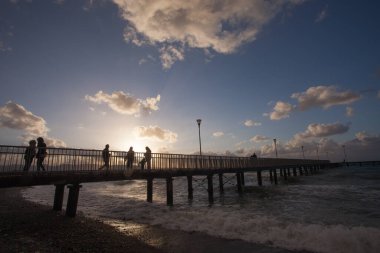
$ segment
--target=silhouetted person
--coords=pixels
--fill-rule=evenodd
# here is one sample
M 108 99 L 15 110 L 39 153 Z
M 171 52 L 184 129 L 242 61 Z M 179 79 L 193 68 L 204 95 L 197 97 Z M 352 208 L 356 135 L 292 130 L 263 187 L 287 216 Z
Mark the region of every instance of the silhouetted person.
M 133 151 L 133 147 L 130 147 L 129 152 L 128 150 L 126 158 L 127 162 L 127 168 L 132 168 L 134 159 L 134 154 L 135 152 Z
M 257 159 L 257 157 L 256 153 L 252 153 L 254 154 L 251 156 L 251 158 L 256 159 Z
M 31 165 L 36 154 L 36 142 L 35 140 L 31 140 L 30 142 L 29 140 L 29 146 L 26 148 L 24 156 L 25 162 L 24 168 L 23 169 L 24 171 L 28 171 Z
M 45 143 L 43 138 L 42 137 L 38 137 L 37 140 L 37 156 L 36 154 L 37 162 L 37 171 L 40 171 L 40 167 L 43 171 L 45 171 L 45 167 L 43 166 L 43 162 L 47 154 L 46 149 L 46 143 Z
M 145 151 L 144 155 L 147 165 L 147 169 L 150 170 L 151 168 L 151 151 L 149 147 L 144 148 L 146 149 L 146 153 Z
M 102 152 L 102 156 L 104 163 L 104 165 L 103 166 L 99 168 L 99 170 L 103 169 L 105 166 L 107 170 L 109 169 L 110 159 L 111 153 L 110 155 L 109 148 L 109 144 L 107 144 L 103 150 Z

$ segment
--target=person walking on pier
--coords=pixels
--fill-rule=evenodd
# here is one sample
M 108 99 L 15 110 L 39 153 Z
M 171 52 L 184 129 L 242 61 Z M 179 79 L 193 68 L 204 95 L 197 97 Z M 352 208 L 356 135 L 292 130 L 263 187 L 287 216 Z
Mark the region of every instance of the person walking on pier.
M 36 142 L 35 140 L 31 140 L 30 142 L 29 140 L 29 146 L 26 148 L 24 157 L 25 161 L 25 164 L 23 169 L 24 171 L 28 171 L 33 161 L 33 159 L 36 155 Z
M 127 161 L 127 168 L 132 168 L 134 159 L 134 154 L 135 152 L 133 151 L 133 147 L 130 147 L 129 151 L 127 152 L 127 156 L 125 158 Z
M 36 157 L 37 159 L 37 171 L 41 171 L 40 170 L 41 167 L 42 171 L 45 171 L 45 167 L 43 166 L 43 162 L 47 154 L 46 149 L 46 143 L 45 143 L 43 138 L 42 137 L 38 137 L 37 140 L 37 148 L 38 148 Z
M 151 168 L 151 151 L 149 147 L 147 146 L 145 147 L 146 151 L 144 155 L 146 163 L 147 163 L 147 169 L 150 170 Z
M 103 169 L 105 166 L 108 171 L 110 164 L 110 157 L 111 155 L 109 151 L 109 144 L 106 144 L 106 145 L 102 152 L 102 156 L 104 163 L 104 165 L 103 166 L 99 168 L 99 170 Z

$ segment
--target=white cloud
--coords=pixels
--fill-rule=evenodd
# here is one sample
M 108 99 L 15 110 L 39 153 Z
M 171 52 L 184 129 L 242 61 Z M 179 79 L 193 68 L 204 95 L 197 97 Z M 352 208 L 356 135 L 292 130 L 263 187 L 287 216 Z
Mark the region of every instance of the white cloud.
M 264 25 L 274 18 L 276 15 L 287 7 L 301 3 L 304 1 L 294 1 L 238 0 L 221 1 L 207 0 L 199 1 L 145 0 L 138 1 L 128 0 L 112 0 L 120 9 L 122 18 L 128 22 L 124 32 L 124 37 L 127 42 L 133 43 L 139 46 L 146 44 L 157 45 L 168 47 L 173 46 L 173 48 L 180 51 L 185 47 L 205 49 L 211 49 L 216 52 L 225 54 L 234 52 L 240 46 L 248 42 L 254 41 Z M 180 57 L 173 51 L 164 50 L 161 54 L 161 57 L 164 68 L 169 68 L 176 60 L 183 60 L 183 52 L 180 53 Z
M 377 97 L 380 98 L 380 89 L 377 94 Z
M 61 140 L 55 139 L 47 136 L 49 130 L 46 125 L 46 121 L 42 117 L 35 115 L 29 111 L 23 106 L 19 104 L 9 101 L 2 107 L 0 107 L 0 128 L 3 127 L 24 131 L 22 137 L 25 142 L 37 137 L 44 137 L 47 141 L 48 146 L 62 147 L 67 145 Z
M 170 143 L 174 143 L 176 142 L 178 138 L 178 134 L 170 131 L 170 130 L 163 129 L 157 126 L 150 126 L 146 127 L 144 126 L 140 126 L 135 128 L 135 133 L 137 137 L 144 138 L 153 139 L 161 141 L 166 141 Z
M 326 124 L 322 124 L 312 123 L 314 124 L 309 124 L 307 128 L 303 133 L 299 133 L 295 135 L 295 138 L 300 138 L 302 139 L 314 137 L 325 137 L 344 133 L 348 131 L 349 129 L 349 125 L 344 125 L 340 123 Z
M 261 126 L 261 123 L 259 122 L 257 122 L 253 120 L 246 120 L 244 123 L 244 125 L 248 127 L 257 126 Z
M 280 101 L 278 101 L 274 107 L 272 112 L 269 115 L 270 119 L 273 120 L 278 120 L 286 118 L 288 118 L 290 113 L 291 112 L 295 109 L 294 108 L 291 104 Z
M 153 111 L 158 111 L 158 103 L 160 100 L 160 95 L 157 95 L 157 97 L 147 98 L 145 100 L 136 98 L 129 94 L 122 91 L 117 91 L 110 94 L 105 93 L 102 91 L 100 91 L 93 96 L 87 95 L 85 97 L 86 100 L 100 104 L 105 103 L 113 110 L 119 113 L 124 114 L 138 116 L 142 113 L 146 113 L 150 114 Z
M 170 69 L 173 64 L 177 61 L 181 61 L 184 60 L 184 52 L 183 48 L 171 46 L 172 45 L 168 46 L 165 46 L 160 49 L 160 54 L 161 52 L 160 58 L 164 69 Z
M 321 22 L 326 19 L 328 12 L 328 6 L 326 5 L 319 13 L 315 20 L 316 23 Z
M 334 86 L 316 86 L 308 88 L 305 92 L 297 93 L 292 94 L 291 97 L 298 100 L 298 105 L 297 107 L 301 110 L 305 110 L 309 109 L 313 107 L 321 107 L 326 109 L 332 106 L 339 105 L 347 105 L 352 103 L 356 101 L 362 97 L 358 94 L 348 90 L 344 91 L 340 91 Z
M 269 140 L 271 138 L 264 136 L 260 135 L 256 135 L 249 140 L 252 142 L 261 142 Z
M 354 109 L 351 107 L 346 107 L 346 116 L 351 117 L 354 115 Z
M 214 132 L 213 135 L 215 137 L 220 137 L 224 135 L 225 134 L 221 131 L 216 131 L 218 132 Z
M 38 136 L 42 136 L 46 135 L 49 130 L 46 126 L 46 121 L 41 117 L 35 115 L 31 112 L 26 109 L 21 105 L 10 101 L 6 103 L 4 107 L 0 107 L 0 127 L 5 127 L 13 129 L 24 130 L 29 133 Z

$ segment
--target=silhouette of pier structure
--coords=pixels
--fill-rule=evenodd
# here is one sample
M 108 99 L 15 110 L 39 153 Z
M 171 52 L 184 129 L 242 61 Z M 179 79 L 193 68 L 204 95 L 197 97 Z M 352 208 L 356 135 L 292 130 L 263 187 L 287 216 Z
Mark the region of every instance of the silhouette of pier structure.
M 101 150 L 94 150 L 63 148 L 47 148 L 47 155 L 44 162 L 45 171 L 37 171 L 36 158 L 28 171 L 23 171 L 25 147 L 0 145 L 0 188 L 9 187 L 17 187 L 41 185 L 55 185 L 54 203 L 53 209 L 58 211 L 62 210 L 65 186 L 69 189 L 66 211 L 67 216 L 74 217 L 76 213 L 80 188 L 82 183 L 127 180 L 147 180 L 147 202 L 153 202 L 153 183 L 155 179 L 162 179 L 166 180 L 167 205 L 173 205 L 173 177 L 187 177 L 188 199 L 193 199 L 193 176 L 203 176 L 207 182 L 208 201 L 212 203 L 214 199 L 214 176 L 218 178 L 219 186 L 219 191 L 222 195 L 224 191 L 224 174 L 232 174 L 236 179 L 236 185 L 238 193 L 243 193 L 245 184 L 245 173 L 250 172 L 256 174 L 258 186 L 263 186 L 263 172 L 272 184 L 279 184 L 279 179 L 286 180 L 292 176 L 312 175 L 322 169 L 342 165 L 331 163 L 327 160 L 320 160 L 273 158 L 256 158 L 246 157 L 195 155 L 152 153 L 151 170 L 141 169 L 138 163 L 144 158 L 144 153 L 136 152 L 132 169 L 127 167 L 125 159 L 127 153 L 123 151 L 111 151 L 110 168 L 99 170 L 103 163 Z M 380 162 L 372 162 L 378 164 Z

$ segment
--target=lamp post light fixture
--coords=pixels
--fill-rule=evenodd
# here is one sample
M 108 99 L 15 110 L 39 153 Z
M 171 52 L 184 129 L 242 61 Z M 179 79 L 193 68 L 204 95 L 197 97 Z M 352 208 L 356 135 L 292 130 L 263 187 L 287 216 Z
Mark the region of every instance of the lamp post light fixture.
M 344 156 L 344 162 L 347 162 L 347 158 L 346 154 L 345 145 L 342 145 Z
M 199 139 L 200 153 L 200 157 L 202 155 L 201 146 L 201 142 L 200 127 L 202 119 L 201 121 L 201 119 L 197 119 L 196 121 L 198 125 L 199 131 Z
M 319 147 L 317 143 L 316 151 L 317 157 L 318 162 L 319 160 Z
M 276 138 L 273 139 L 274 143 L 275 151 L 276 158 L 278 158 L 277 147 L 277 142 Z
M 304 147 L 302 144 L 301 148 L 304 161 L 305 160 Z

